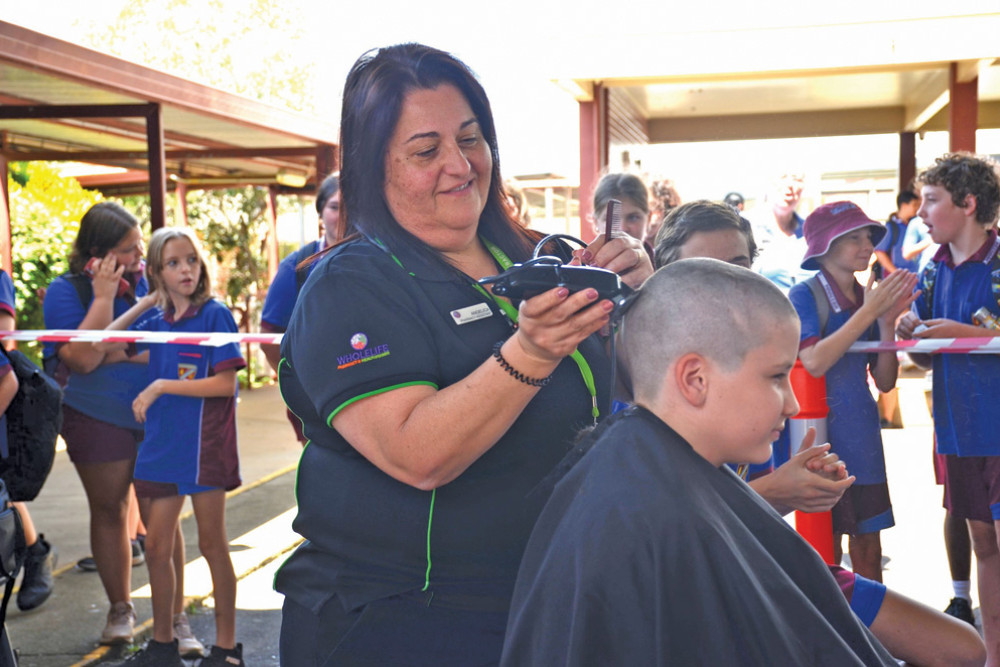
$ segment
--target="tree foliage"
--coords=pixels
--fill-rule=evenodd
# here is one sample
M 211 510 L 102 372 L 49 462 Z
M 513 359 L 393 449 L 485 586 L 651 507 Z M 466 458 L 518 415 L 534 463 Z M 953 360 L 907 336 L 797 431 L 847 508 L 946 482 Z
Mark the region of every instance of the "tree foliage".
M 295 63 L 295 43 L 304 36 L 306 23 L 296 5 L 278 0 L 251 0 L 239 3 L 206 0 L 131 0 L 112 24 L 92 31 L 85 39 L 93 47 L 123 58 L 252 98 L 302 112 L 315 112 L 310 92 L 316 89 L 316 64 Z
M 103 198 L 100 193 L 83 189 L 75 179 L 60 178 L 57 166 L 50 163 L 34 162 L 17 167 L 18 180 L 12 176 L 7 180 L 10 191 L 12 246 L 12 268 L 11 273 L 17 294 L 17 322 L 20 329 L 44 329 L 41 295 L 53 279 L 68 269 L 68 258 L 83 215 L 91 206 Z

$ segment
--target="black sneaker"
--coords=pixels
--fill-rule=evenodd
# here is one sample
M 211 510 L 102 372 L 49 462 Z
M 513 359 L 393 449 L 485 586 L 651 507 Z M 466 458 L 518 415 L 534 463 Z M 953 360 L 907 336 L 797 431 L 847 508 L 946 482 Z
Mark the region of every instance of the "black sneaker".
M 150 639 L 144 648 L 134 653 L 124 661 L 119 663 L 116 667 L 184 667 L 178 648 L 178 643 L 176 639 L 168 643 L 163 643 Z
M 234 649 L 224 649 L 215 645 L 211 646 L 209 655 L 199 663 L 199 667 L 245 667 L 242 657 L 242 643 L 237 643 Z
M 24 574 L 17 597 L 17 605 L 20 610 L 25 611 L 37 608 L 47 600 L 51 594 L 54 587 L 53 570 L 57 564 L 58 551 L 44 539 L 44 535 L 40 534 L 34 544 L 28 548 L 24 564 Z
M 962 597 L 953 597 L 950 602 L 944 613 L 966 622 L 975 627 L 975 620 L 970 601 Z

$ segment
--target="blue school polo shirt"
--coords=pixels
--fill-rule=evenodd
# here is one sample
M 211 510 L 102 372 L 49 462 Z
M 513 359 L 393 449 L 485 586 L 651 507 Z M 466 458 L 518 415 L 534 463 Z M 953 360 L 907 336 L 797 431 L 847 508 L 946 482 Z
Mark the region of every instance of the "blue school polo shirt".
M 285 257 L 280 263 L 274 278 L 269 287 L 263 306 L 261 318 L 261 325 L 262 331 L 278 333 L 284 332 L 287 328 L 299 291 L 296 275 L 296 267 L 304 260 L 322 249 L 321 241 L 317 240 L 304 245 L 298 250 Z M 306 270 L 311 273 L 314 263 Z
M 878 410 L 868 386 L 868 366 L 875 363 L 875 355 L 846 353 L 825 373 L 828 408 L 828 436 L 834 451 L 845 463 L 849 472 L 857 477 L 857 484 L 869 485 L 886 482 L 886 473 Z M 827 336 L 841 328 L 863 303 L 863 287 L 855 282 L 854 292 L 855 304 L 851 303 L 825 271 L 820 271 L 820 278 L 830 304 L 830 312 L 826 330 Z M 813 345 L 821 339 L 816 303 L 808 284 L 798 284 L 791 289 L 789 297 L 801 320 L 800 349 Z M 874 323 L 858 341 L 879 341 L 878 324 Z
M 279 380 L 285 403 L 301 419 L 308 442 L 300 461 L 297 484 L 298 513 L 293 526 L 307 540 L 278 571 L 275 589 L 315 612 L 332 599 L 346 610 L 399 593 L 421 590 L 434 594 L 433 603 L 496 611 L 506 611 L 524 546 L 548 495 L 534 490 L 572 447 L 577 431 L 593 422 L 591 397 L 575 361 L 566 357 L 498 442 L 454 480 L 433 491 L 420 490 L 391 478 L 358 453 L 329 423 L 343 407 L 371 395 L 410 385 L 444 388 L 460 381 L 489 359 L 493 345 L 513 334 L 513 324 L 494 300 L 454 270 L 426 261 L 405 247 L 388 252 L 365 238 L 342 244 L 317 263 L 301 293 L 283 341 Z M 592 336 L 578 346 L 593 372 L 599 406 L 607 405 L 610 366 L 598 336 Z
M 146 371 L 141 365 L 127 362 L 100 365 L 88 374 L 71 373 L 64 389 L 64 403 L 90 417 L 124 428 L 141 430 L 143 426 L 134 420 L 131 405 L 139 390 L 147 385 Z M 77 291 L 71 282 L 60 275 L 48 286 L 43 305 L 44 322 L 47 329 L 76 330 L 85 317 L 94 298 L 84 305 Z M 116 318 L 128 310 L 132 305 L 124 298 L 115 298 L 113 305 L 113 313 Z M 144 276 L 140 275 L 135 288 L 136 296 L 141 297 L 148 293 L 148 285 Z M 55 356 L 60 343 L 44 343 L 44 356 Z
M 909 224 L 893 214 L 886 223 L 886 233 L 874 249 L 888 254 L 893 264 L 898 269 L 906 269 L 916 273 L 918 269 L 918 258 L 907 260 L 903 255 L 903 248 Z M 913 224 L 920 225 L 919 221 L 915 220 Z
M 15 290 L 11 277 L 6 271 L 0 270 L 0 311 L 6 312 L 15 317 Z M 7 438 L 7 428 L 6 417 L 5 413 L 0 416 L 0 457 L 6 458 L 9 454 Z M 5 355 L 0 354 L 0 379 L 13 370 L 10 363 Z
M 933 354 L 933 411 L 938 453 L 965 456 L 1000 456 L 1000 354 Z M 921 319 L 944 318 L 973 325 L 972 314 L 981 307 L 986 307 L 996 316 L 1000 316 L 999 294 L 993 293 L 993 262 L 1000 248 L 1000 238 L 991 230 L 987 240 L 975 254 L 958 266 L 954 265 L 949 245 L 943 245 L 922 273 L 918 287 L 924 291 L 913 304 L 913 310 Z M 930 284 L 933 303 L 928 302 L 926 295 Z
M 144 480 L 178 484 L 183 494 L 191 486 L 232 489 L 240 485 L 236 430 L 236 396 L 201 398 L 163 394 L 148 408 L 144 439 L 140 446 L 135 467 L 135 478 Z M 139 347 L 150 351 L 145 387 L 157 378 L 189 380 L 205 378 L 225 370 L 242 368 L 246 365 L 236 342 L 216 347 L 196 345 L 150 344 Z M 197 307 L 193 307 L 175 320 L 173 314 L 155 308 L 152 315 L 132 328 L 147 331 L 192 332 L 238 332 L 233 317 L 225 304 L 213 299 Z

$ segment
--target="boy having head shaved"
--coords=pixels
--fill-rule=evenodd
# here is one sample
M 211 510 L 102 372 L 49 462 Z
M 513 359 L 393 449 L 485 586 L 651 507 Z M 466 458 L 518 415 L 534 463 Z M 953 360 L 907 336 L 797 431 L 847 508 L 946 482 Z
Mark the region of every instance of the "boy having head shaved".
M 502 662 L 507 665 L 661 664 L 762 665 L 893 665 L 897 664 L 853 614 L 824 562 L 777 514 L 724 464 L 764 461 L 785 420 L 798 410 L 788 377 L 796 356 L 800 325 L 794 309 L 779 289 L 757 274 L 711 259 L 688 259 L 661 268 L 646 283 L 624 317 L 620 332 L 625 370 L 632 382 L 636 405 L 607 419 L 588 437 L 586 453 L 557 484 L 531 535 L 516 582 Z

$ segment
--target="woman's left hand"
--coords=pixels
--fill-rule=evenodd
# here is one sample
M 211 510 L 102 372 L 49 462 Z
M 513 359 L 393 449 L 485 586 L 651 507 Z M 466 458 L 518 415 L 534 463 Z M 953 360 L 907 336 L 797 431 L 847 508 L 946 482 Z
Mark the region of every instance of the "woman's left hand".
M 617 273 L 629 287 L 638 288 L 653 272 L 652 262 L 641 241 L 626 235 L 608 240 L 601 234 L 585 248 L 574 251 L 572 264 L 600 267 Z

